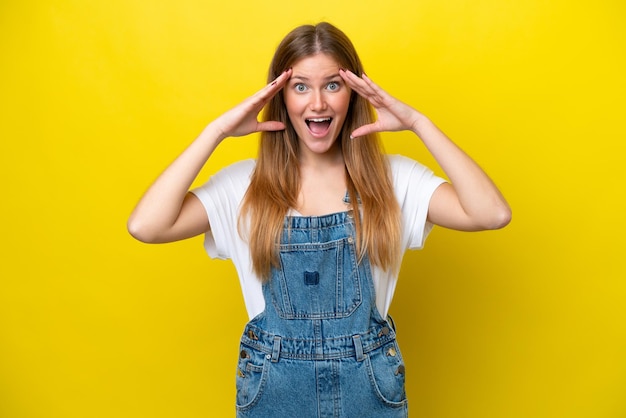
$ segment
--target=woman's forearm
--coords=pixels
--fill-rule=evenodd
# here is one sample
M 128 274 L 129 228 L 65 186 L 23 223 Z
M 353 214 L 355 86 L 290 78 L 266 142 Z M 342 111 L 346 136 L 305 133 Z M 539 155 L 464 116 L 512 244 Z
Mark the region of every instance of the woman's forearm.
M 458 202 L 466 216 L 466 229 L 496 229 L 507 225 L 511 218 L 511 211 L 509 206 L 499 190 L 490 178 L 476 162 L 450 139 L 431 121 L 421 113 L 413 125 L 412 130 L 422 141 L 441 167 L 450 181 L 458 199 Z
M 128 221 L 128 230 L 133 236 L 142 241 L 149 242 L 158 242 L 163 240 L 179 219 L 185 199 L 190 187 L 204 165 L 223 138 L 223 134 L 213 124 L 209 124 L 202 132 L 163 172 L 146 191 L 131 214 Z

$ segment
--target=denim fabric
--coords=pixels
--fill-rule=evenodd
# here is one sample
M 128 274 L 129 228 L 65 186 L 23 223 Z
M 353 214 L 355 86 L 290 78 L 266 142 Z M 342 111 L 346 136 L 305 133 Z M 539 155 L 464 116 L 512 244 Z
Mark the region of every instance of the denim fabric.
M 236 417 L 306 418 L 337 417 L 406 417 L 408 408 L 404 386 L 405 370 L 393 327 L 381 317 L 376 307 L 374 290 L 367 256 L 359 264 L 354 241 L 355 231 L 350 211 L 318 217 L 286 217 L 280 248 L 280 268 L 274 268 L 269 281 L 262 286 L 266 305 L 265 310 L 246 325 L 241 341 L 237 378 Z

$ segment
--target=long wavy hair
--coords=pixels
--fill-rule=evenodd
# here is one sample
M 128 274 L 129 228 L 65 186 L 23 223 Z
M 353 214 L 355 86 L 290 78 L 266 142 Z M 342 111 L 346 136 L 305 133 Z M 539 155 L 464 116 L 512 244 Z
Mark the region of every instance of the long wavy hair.
M 339 137 L 346 169 L 347 192 L 354 208 L 360 203 L 360 217 L 355 215 L 356 244 L 360 262 L 367 253 L 371 264 L 386 270 L 398 270 L 401 261 L 400 234 L 400 209 L 395 196 L 389 167 L 377 133 L 350 140 L 350 133 L 357 128 L 374 121 L 374 111 L 368 101 L 352 91 L 347 116 Z M 261 133 L 258 157 L 240 212 L 240 231 L 244 230 L 250 248 L 253 270 L 263 281 L 268 280 L 272 266 L 279 267 L 277 250 L 286 216 L 290 208 L 296 208 L 298 195 L 300 191 L 300 178 L 298 154 L 299 144 L 297 135 L 288 116 L 283 96 L 280 92 L 264 107 L 263 120 L 282 121 L 286 126 L 286 130 Z M 271 63 L 268 75 L 268 83 L 303 58 L 322 53 L 332 56 L 339 66 L 359 75 L 363 73 L 363 67 L 352 43 L 344 33 L 329 23 L 323 22 L 316 25 L 306 25 L 295 28 L 279 44 Z

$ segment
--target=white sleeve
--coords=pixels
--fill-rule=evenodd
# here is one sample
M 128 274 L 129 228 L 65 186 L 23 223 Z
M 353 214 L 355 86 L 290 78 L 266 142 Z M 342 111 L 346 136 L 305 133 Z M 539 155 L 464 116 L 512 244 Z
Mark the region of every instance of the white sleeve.
M 408 249 L 421 249 L 433 225 L 427 219 L 429 204 L 433 193 L 445 180 L 437 176 L 427 167 L 409 158 L 399 155 L 389 156 L 390 165 L 393 178 L 396 197 L 401 208 L 403 227 L 403 248 Z
M 250 176 L 255 164 L 255 160 L 244 160 L 228 166 L 212 176 L 205 184 L 190 191 L 201 201 L 207 213 L 211 230 L 205 234 L 204 247 L 210 257 L 221 259 L 229 259 L 236 257 L 235 253 L 240 251 L 241 241 L 238 231 L 238 213 L 240 204 L 250 183 Z

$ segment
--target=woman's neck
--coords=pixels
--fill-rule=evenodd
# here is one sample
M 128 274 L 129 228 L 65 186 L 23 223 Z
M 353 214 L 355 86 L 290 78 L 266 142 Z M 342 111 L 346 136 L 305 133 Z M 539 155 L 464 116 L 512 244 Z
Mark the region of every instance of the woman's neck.
M 347 207 L 344 201 L 346 190 L 346 176 L 345 165 L 340 147 L 336 153 L 311 156 L 300 160 L 300 186 L 297 211 L 304 216 L 316 216 L 345 211 Z
M 330 149 L 324 153 L 315 153 L 303 147 L 300 149 L 299 156 L 299 163 L 301 171 L 305 169 L 325 171 L 326 170 L 345 165 L 342 150 L 338 142 Z

